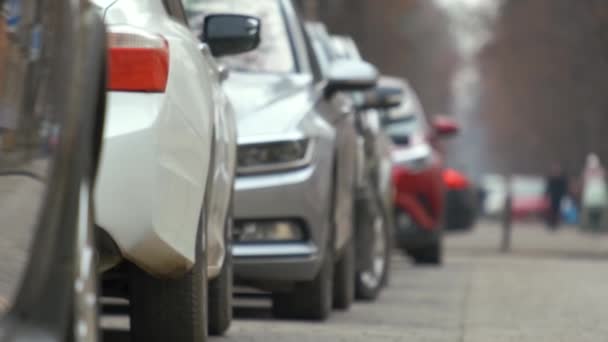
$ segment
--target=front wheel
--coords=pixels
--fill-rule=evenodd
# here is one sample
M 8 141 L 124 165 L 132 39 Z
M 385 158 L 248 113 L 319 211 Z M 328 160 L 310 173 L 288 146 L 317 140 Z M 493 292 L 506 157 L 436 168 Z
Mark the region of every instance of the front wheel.
M 359 268 L 356 274 L 355 282 L 356 288 L 356 298 L 364 300 L 372 300 L 376 299 L 388 276 L 389 269 L 390 247 L 390 241 L 387 223 L 379 209 L 373 210 L 368 206 L 366 217 L 361 217 L 362 225 L 358 231 L 358 237 L 360 249 L 360 256 L 363 260 L 359 263 Z
M 226 219 L 225 238 L 225 256 L 221 271 L 217 278 L 210 281 L 208 298 L 209 334 L 215 336 L 220 336 L 224 334 L 230 326 L 233 317 L 232 310 L 233 269 L 231 245 L 231 239 L 230 235 L 232 231 L 232 224 L 233 220 L 231 216 Z
M 355 252 L 353 240 L 349 239 L 344 248 L 342 255 L 336 263 L 334 275 L 333 298 L 333 308 L 341 310 L 348 310 L 353 302 L 355 294 Z
M 295 284 L 295 288 L 290 293 L 273 293 L 272 300 L 272 310 L 274 315 L 279 318 L 284 318 L 307 319 L 320 321 L 324 321 L 329 317 L 332 308 L 333 276 L 333 249 L 328 245 L 321 269 L 315 279 L 309 282 L 302 282 Z
M 191 270 L 179 279 L 157 279 L 134 265 L 129 269 L 129 290 L 131 329 L 131 341 L 136 342 L 164 342 L 168 341 L 183 342 L 201 342 L 207 340 L 207 290 L 206 251 L 203 247 L 205 233 L 201 218 L 197 238 L 197 250 L 195 264 Z

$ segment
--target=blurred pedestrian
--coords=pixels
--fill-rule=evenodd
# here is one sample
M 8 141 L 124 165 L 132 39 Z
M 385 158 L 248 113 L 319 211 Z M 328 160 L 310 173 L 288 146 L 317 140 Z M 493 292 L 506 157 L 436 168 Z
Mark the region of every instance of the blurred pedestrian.
M 562 167 L 558 164 L 554 164 L 551 168 L 550 172 L 546 180 L 546 195 L 549 202 L 549 206 L 547 216 L 547 223 L 548 227 L 554 230 L 558 228 L 561 217 L 561 204 L 568 191 L 568 179 Z
M 582 197 L 583 217 L 583 228 L 589 229 L 594 231 L 598 231 L 602 229 L 605 222 L 606 211 L 608 207 L 608 190 L 606 186 L 606 179 L 605 171 L 601 164 L 599 157 L 594 154 L 590 154 L 587 159 L 583 175 L 583 193 Z

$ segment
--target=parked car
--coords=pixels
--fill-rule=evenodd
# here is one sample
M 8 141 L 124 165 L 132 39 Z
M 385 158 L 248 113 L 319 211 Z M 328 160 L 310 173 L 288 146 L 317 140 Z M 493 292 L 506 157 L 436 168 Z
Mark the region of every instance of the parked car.
M 240 57 L 221 59 L 231 72 L 224 86 L 237 107 L 239 144 L 235 205 L 234 247 L 235 277 L 236 284 L 252 286 L 272 293 L 273 312 L 276 316 L 322 320 L 330 315 L 335 294 L 346 293 L 350 278 L 334 278 L 334 274 L 347 274 L 352 252 L 352 211 L 356 158 L 356 131 L 350 110 L 342 110 L 344 97 L 336 95 L 342 91 L 365 89 L 373 86 L 377 78 L 377 70 L 364 62 L 346 61 L 333 65 L 328 75 L 321 72 L 307 36 L 290 0 L 217 0 L 198 3 L 199 7 L 186 5 L 193 22 L 215 12 L 233 9 L 240 13 L 259 16 L 263 19 L 262 41 L 257 51 Z
M 392 85 L 386 83 L 386 78 L 380 78 L 377 87 L 360 95 L 364 96 L 359 99 L 354 98 L 357 109 L 358 126 L 361 134 L 365 137 L 365 163 L 370 171 L 373 186 L 380 202 L 386 226 L 391 232 L 394 228 L 393 220 L 394 214 L 393 206 L 394 190 L 394 185 L 392 181 L 392 155 L 393 143 L 382 127 L 382 116 L 385 111 L 400 106 L 403 96 L 402 90 L 396 90 Z M 339 58 L 349 58 L 361 61 L 362 57 L 354 38 L 347 36 L 331 36 L 333 46 L 337 49 Z M 390 262 L 390 257 L 386 262 Z
M 446 231 L 468 231 L 472 229 L 475 223 L 477 216 L 477 201 L 478 195 L 476 189 L 469 179 L 464 174 L 454 169 L 448 168 L 443 171 L 443 181 L 446 189 L 445 212 L 445 227 Z
M 512 206 L 511 210 L 513 219 L 518 220 L 526 220 L 531 219 L 540 220 L 544 220 L 549 209 L 549 201 L 546 195 L 546 186 L 544 178 L 539 176 L 514 176 L 511 181 L 511 190 L 513 195 Z
M 352 104 L 358 138 L 357 145 L 357 178 L 355 196 L 355 213 L 354 217 L 355 229 L 355 292 L 357 298 L 371 300 L 377 297 L 390 272 L 390 237 L 392 230 L 392 203 L 393 189 L 391 177 L 391 142 L 384 133 L 380 124 L 379 111 L 386 106 L 385 102 L 373 101 L 362 92 L 352 92 L 348 99 Z M 350 37 L 331 37 L 323 23 L 306 23 L 307 32 L 311 39 L 312 46 L 323 74 L 328 75 L 333 64 L 342 60 L 363 61 L 355 42 Z
M 396 188 L 395 203 L 395 221 L 397 244 L 418 263 L 429 264 L 440 264 L 442 260 L 442 239 L 444 224 L 443 218 L 444 214 L 445 187 L 442 179 L 444 166 L 443 157 L 439 147 L 439 139 L 455 134 L 458 130 L 457 125 L 447 117 L 437 116 L 429 122 L 415 92 L 405 80 L 390 79 L 393 83 L 397 83 L 403 92 L 403 100 L 400 106 L 387 112 L 383 120 L 385 130 L 394 143 L 393 156 L 393 179 Z
M 97 222 L 100 232 L 101 267 L 104 272 L 104 295 L 127 297 L 130 303 L 131 333 L 133 341 L 200 341 L 205 339 L 208 325 L 210 334 L 222 334 L 231 322 L 232 270 L 230 249 L 231 239 L 233 187 L 236 164 L 236 136 L 234 112 L 221 87 L 223 72 L 214 57 L 240 53 L 254 49 L 259 41 L 260 21 L 253 17 L 225 14 L 210 16 L 202 23 L 205 32 L 199 37 L 192 35 L 181 0 L 94 0 L 103 9 L 108 30 L 109 58 L 108 105 L 99 176 L 95 191 Z
M 3 1 L 0 21 L 0 283 L 0 341 L 67 341 L 97 341 L 97 321 L 96 288 L 97 279 L 94 264 L 91 185 L 94 179 L 103 121 L 105 66 L 105 31 L 100 17 L 87 1 L 48 0 L 24 0 L 20 1 Z
M 514 220 L 541 219 L 545 217 L 549 207 L 549 203 L 545 191 L 545 182 L 543 178 L 539 176 L 527 175 L 513 175 L 510 180 L 510 184 L 507 184 L 507 179 L 503 176 L 495 174 L 488 174 L 483 177 L 482 182 L 482 186 L 486 194 L 484 204 L 485 214 L 492 218 L 500 218 L 504 213 L 506 196 L 509 189 L 512 195 L 511 214 Z

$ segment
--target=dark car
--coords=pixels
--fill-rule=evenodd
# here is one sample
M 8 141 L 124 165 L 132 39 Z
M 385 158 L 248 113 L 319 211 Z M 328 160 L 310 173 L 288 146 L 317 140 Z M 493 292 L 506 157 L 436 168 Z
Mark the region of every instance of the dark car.
M 454 169 L 448 168 L 443 171 L 443 181 L 446 189 L 445 210 L 445 227 L 446 231 L 468 231 L 472 229 L 475 223 L 477 216 L 477 209 L 478 197 L 476 189 L 467 177 L 462 173 Z
M 96 275 L 91 219 L 92 209 L 90 191 L 94 176 L 103 114 L 105 51 L 105 30 L 96 10 L 87 1 L 47 0 L 5 0 L 0 2 L 3 10 L 0 23 L 0 312 L 4 318 L 0 322 L 0 341 L 95 341 L 97 337 Z

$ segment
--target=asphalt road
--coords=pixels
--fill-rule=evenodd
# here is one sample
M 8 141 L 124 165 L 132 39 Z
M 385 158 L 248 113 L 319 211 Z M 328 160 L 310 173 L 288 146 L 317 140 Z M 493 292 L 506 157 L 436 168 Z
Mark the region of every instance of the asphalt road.
M 38 215 L 40 200 L 45 189 L 41 182 L 31 177 L 3 172 L 0 160 L 0 199 L 11 199 L 0 201 L 0 216 L 3 220 L 1 224 L 0 239 L 0 317 L 7 310 L 10 304 L 9 299 L 14 297 L 25 269 L 34 230 L 34 223 Z
M 524 225 L 515 228 L 512 253 L 504 254 L 498 252 L 500 232 L 497 226 L 483 223 L 474 233 L 449 236 L 446 243 L 446 263 L 442 268 L 416 267 L 398 253 L 395 254 L 390 285 L 375 303 L 358 303 L 348 312 L 336 312 L 327 323 L 316 323 L 276 320 L 270 316 L 268 300 L 238 300 L 235 312 L 237 318 L 226 337 L 211 339 L 218 342 L 244 341 L 248 342 L 399 341 L 499 342 L 510 341 L 608 341 L 608 237 L 581 234 L 570 228 L 552 234 L 539 226 Z M 105 316 L 103 320 L 106 341 L 128 341 L 128 319 L 118 316 Z

